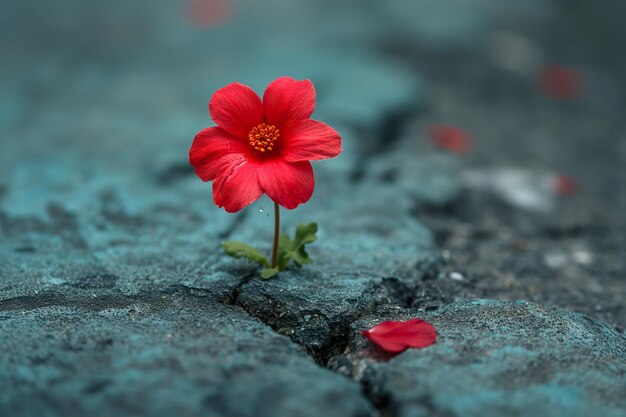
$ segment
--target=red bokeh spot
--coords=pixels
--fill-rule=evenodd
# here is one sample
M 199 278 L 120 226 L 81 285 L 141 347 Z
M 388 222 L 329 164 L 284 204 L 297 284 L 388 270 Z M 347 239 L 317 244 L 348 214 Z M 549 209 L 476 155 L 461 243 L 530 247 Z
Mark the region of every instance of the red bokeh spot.
M 466 153 L 470 148 L 470 136 L 463 130 L 452 126 L 440 124 L 429 126 L 429 138 L 432 144 L 437 147 L 457 154 Z
M 560 175 L 554 178 L 554 190 L 557 195 L 564 196 L 569 196 L 574 194 L 578 191 L 579 187 L 578 183 L 571 177 L 564 175 Z
M 221 26 L 227 23 L 231 20 L 233 13 L 233 6 L 231 0 L 188 0 L 186 6 L 186 16 L 193 25 L 200 28 L 204 28 Z
M 583 80 L 580 74 L 570 69 L 556 66 L 549 66 L 542 69 L 538 76 L 538 84 L 541 91 L 549 97 L 559 100 L 573 100 L 579 97 L 583 89 Z

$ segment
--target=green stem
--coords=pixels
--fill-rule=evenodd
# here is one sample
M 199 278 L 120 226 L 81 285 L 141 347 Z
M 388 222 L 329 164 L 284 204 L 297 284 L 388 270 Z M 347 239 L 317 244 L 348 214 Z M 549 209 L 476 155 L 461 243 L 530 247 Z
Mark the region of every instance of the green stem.
M 278 203 L 274 202 L 275 215 L 274 234 L 271 263 L 272 268 L 277 268 L 278 254 L 279 239 L 280 227 L 280 216 L 279 207 Z

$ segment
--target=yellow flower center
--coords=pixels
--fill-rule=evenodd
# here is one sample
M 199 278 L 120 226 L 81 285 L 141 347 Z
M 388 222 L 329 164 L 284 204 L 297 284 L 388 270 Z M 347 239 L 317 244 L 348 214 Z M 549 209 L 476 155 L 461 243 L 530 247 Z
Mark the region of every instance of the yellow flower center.
M 262 123 L 252 129 L 248 136 L 250 145 L 258 152 L 263 153 L 274 150 L 275 142 L 279 139 L 280 135 L 279 130 L 273 125 L 267 125 L 266 123 Z

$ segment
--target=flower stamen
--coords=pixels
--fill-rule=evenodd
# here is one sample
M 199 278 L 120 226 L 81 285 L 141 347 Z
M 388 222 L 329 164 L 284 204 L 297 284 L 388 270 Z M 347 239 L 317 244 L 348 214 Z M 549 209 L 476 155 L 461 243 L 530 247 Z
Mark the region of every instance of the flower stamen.
M 273 125 L 267 125 L 266 123 L 262 123 L 252 129 L 248 136 L 250 145 L 258 152 L 263 153 L 274 150 L 275 143 L 280 137 L 280 131 Z

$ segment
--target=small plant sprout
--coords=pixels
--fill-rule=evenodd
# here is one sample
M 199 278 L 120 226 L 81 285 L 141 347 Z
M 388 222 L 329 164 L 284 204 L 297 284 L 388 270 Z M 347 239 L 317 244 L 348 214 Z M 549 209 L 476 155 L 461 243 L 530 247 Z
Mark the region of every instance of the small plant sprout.
M 215 92 L 209 103 L 209 113 L 217 126 L 204 129 L 196 135 L 189 153 L 190 162 L 199 178 L 205 181 L 213 181 L 213 198 L 216 205 L 231 213 L 238 212 L 265 194 L 274 202 L 274 234 L 271 256 L 269 260 L 259 250 L 241 242 L 229 241 L 222 244 L 225 253 L 236 258 L 244 258 L 263 267 L 259 273 L 263 279 L 271 278 L 287 268 L 290 262 L 299 267 L 312 261 L 305 250 L 306 245 L 316 240 L 317 223 L 298 225 L 294 238 L 280 232 L 280 206 L 290 210 L 308 201 L 312 196 L 315 185 L 313 170 L 310 161 L 335 157 L 341 153 L 341 138 L 336 131 L 324 123 L 310 119 L 315 105 L 315 92 L 312 82 L 308 80 L 299 81 L 288 77 L 282 77 L 275 80 L 266 88 L 262 101 L 252 89 L 240 83 L 233 83 Z

